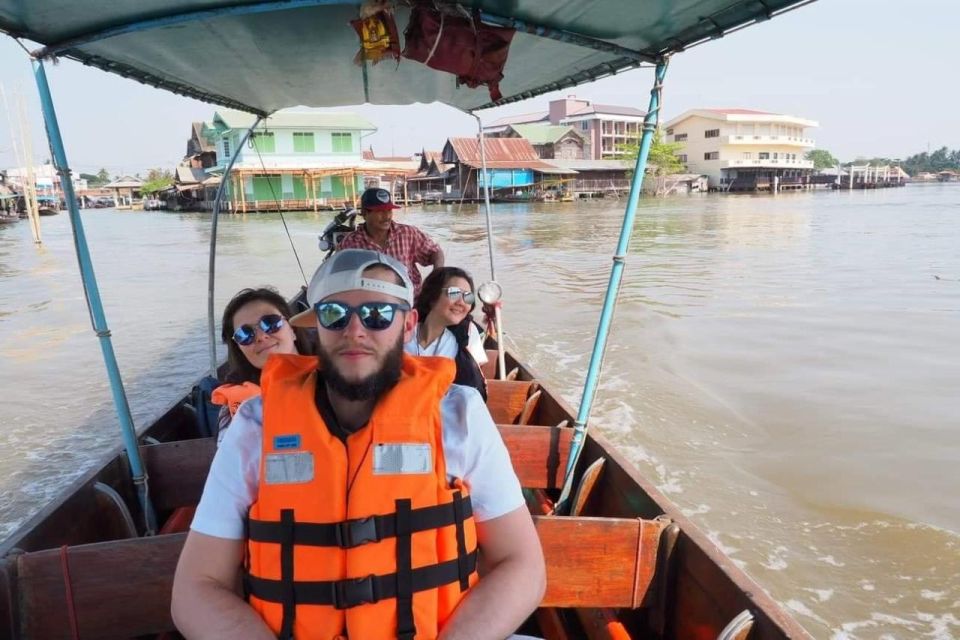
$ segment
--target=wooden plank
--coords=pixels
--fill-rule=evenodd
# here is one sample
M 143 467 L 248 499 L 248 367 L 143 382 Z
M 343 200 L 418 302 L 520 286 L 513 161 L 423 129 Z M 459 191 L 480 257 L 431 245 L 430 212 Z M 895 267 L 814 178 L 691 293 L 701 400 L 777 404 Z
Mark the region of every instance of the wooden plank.
M 210 465 L 216 450 L 215 438 L 203 438 L 177 442 L 142 446 L 141 451 L 150 481 L 151 494 L 155 507 L 162 512 L 198 504 Z M 530 488 L 559 488 L 562 484 L 573 429 L 558 429 L 553 427 L 502 425 L 499 428 L 522 486 Z
M 516 474 L 524 488 L 550 489 L 561 488 L 573 434 L 573 429 L 560 429 L 553 427 L 535 426 L 497 425 L 510 455 Z
M 658 523 L 633 519 L 534 516 L 547 564 L 547 589 L 541 607 L 617 607 L 634 608 L 647 599 L 655 570 Z M 642 551 L 649 546 L 649 552 Z
M 12 557 L 0 559 L 0 638 L 15 638 L 19 635 L 18 602 L 16 571 L 16 563 Z
M 174 571 L 186 534 L 174 534 L 69 547 L 67 558 L 74 607 L 81 637 L 87 639 L 129 637 L 173 630 L 169 609 Z M 638 520 L 536 516 L 535 521 L 547 561 L 547 592 L 543 602 L 544 607 L 631 607 L 644 598 L 637 592 L 638 576 L 653 572 L 653 563 L 646 567 L 645 555 L 637 556 L 638 545 L 646 545 L 651 523 L 642 523 Z M 56 549 L 17 556 L 22 625 L 27 637 L 55 640 L 71 638 L 71 633 L 61 551 Z
M 124 638 L 175 630 L 169 611 L 174 571 L 186 534 L 176 534 L 84 545 L 70 548 L 67 556 L 73 600 L 80 637 L 85 640 Z M 72 639 L 61 553 L 58 549 L 17 556 L 17 563 L 21 621 L 25 637 L 51 640 Z
M 487 380 L 487 391 L 488 395 L 487 404 L 488 409 L 495 422 L 499 424 L 513 424 L 517 423 L 523 411 L 527 398 L 531 391 L 532 381 Z
M 140 450 L 149 479 L 152 500 L 156 509 L 160 511 L 166 511 L 186 506 L 194 506 L 198 504 L 209 469 L 217 447 L 216 438 L 211 437 L 175 442 L 141 446 Z

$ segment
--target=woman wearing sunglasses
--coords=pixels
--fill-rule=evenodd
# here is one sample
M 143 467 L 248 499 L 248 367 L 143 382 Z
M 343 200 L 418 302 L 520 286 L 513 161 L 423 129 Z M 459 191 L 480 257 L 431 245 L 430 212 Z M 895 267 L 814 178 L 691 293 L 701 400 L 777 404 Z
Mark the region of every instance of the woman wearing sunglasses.
M 472 278 L 465 270 L 455 267 L 441 267 L 433 270 L 424 281 L 415 305 L 419 317 L 417 330 L 404 349 L 412 355 L 449 357 L 456 361 L 457 369 L 455 383 L 475 387 L 486 400 L 486 384 L 479 366 L 488 362 L 478 329 L 471 316 L 476 300 Z
M 219 419 L 219 440 L 240 404 L 247 399 L 260 393 L 260 372 L 270 354 L 312 354 L 311 341 L 304 330 L 292 327 L 288 322 L 292 312 L 285 300 L 274 288 L 241 289 L 228 303 L 223 312 L 221 337 L 227 348 L 228 354 L 227 371 L 224 384 L 214 390 L 211 401 L 222 406 Z

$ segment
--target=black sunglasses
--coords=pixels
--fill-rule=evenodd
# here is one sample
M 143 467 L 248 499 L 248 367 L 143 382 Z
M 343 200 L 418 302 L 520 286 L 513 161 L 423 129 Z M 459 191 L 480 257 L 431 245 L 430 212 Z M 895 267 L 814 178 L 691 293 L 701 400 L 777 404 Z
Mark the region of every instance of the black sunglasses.
M 331 301 L 317 303 L 314 308 L 320 325 L 325 329 L 339 331 L 347 327 L 353 314 L 356 313 L 364 327 L 369 330 L 380 331 L 389 328 L 393 322 L 397 310 L 404 311 L 410 311 L 410 306 L 406 304 L 382 302 L 368 302 L 355 306 L 351 306 L 341 302 Z
M 236 328 L 232 337 L 237 344 L 243 346 L 248 346 L 254 342 L 256 338 L 256 329 L 259 328 L 264 334 L 273 334 L 280 330 L 285 324 L 284 318 L 278 314 L 266 314 L 257 321 L 256 325 L 244 324 Z

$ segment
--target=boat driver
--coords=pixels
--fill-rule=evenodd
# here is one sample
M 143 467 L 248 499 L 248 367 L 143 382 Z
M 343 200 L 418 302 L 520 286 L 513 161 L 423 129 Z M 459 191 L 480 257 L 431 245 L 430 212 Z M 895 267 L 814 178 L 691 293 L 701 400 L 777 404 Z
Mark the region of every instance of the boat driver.
M 393 220 L 393 210 L 400 208 L 394 204 L 389 191 L 381 188 L 368 188 L 362 194 L 360 203 L 361 213 L 366 221 L 341 241 L 340 248 L 367 249 L 384 253 L 397 259 L 405 266 L 414 286 L 414 296 L 419 294 L 422 280 L 417 265 L 439 268 L 444 266 L 444 253 L 437 243 L 425 233 L 416 227 L 398 223 Z
M 539 541 L 504 444 L 477 390 L 453 384 L 455 365 L 449 358 L 415 358 L 402 351 L 417 326 L 412 283 L 404 266 L 389 256 L 369 250 L 343 250 L 333 255 L 315 273 L 306 293 L 311 309 L 290 319 L 294 326 L 310 323 L 318 331 L 318 356 L 271 355 L 261 373 L 262 395 L 242 404 L 215 457 L 176 571 L 171 615 L 186 638 L 356 638 L 366 640 L 393 638 L 505 638 L 537 608 L 545 589 L 545 565 Z M 477 575 L 478 552 L 482 555 L 483 577 Z

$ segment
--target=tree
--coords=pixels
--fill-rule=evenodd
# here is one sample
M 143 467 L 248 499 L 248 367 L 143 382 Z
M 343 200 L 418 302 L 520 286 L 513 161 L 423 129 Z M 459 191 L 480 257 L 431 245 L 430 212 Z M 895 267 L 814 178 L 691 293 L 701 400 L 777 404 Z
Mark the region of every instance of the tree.
M 683 163 L 677 155 L 682 149 L 683 145 L 679 143 L 667 143 L 662 140 L 661 132 L 658 128 L 654 134 L 648 157 L 648 164 L 652 166 L 652 173 L 657 176 L 671 175 L 682 172 L 685 168 Z M 637 142 L 620 145 L 619 148 L 623 153 L 622 159 L 631 167 L 630 174 L 635 165 L 639 154 L 639 139 Z
M 148 170 L 146 179 L 141 189 L 142 193 L 148 193 L 153 194 L 165 190 L 173 184 L 173 176 L 170 171 L 157 168 Z
M 823 149 L 816 149 L 810 151 L 805 155 L 805 159 L 813 161 L 815 170 L 819 170 L 836 167 L 840 162 L 827 150 Z
M 100 184 L 106 184 L 110 182 L 110 176 L 105 168 L 101 168 L 97 175 L 98 180 Z

